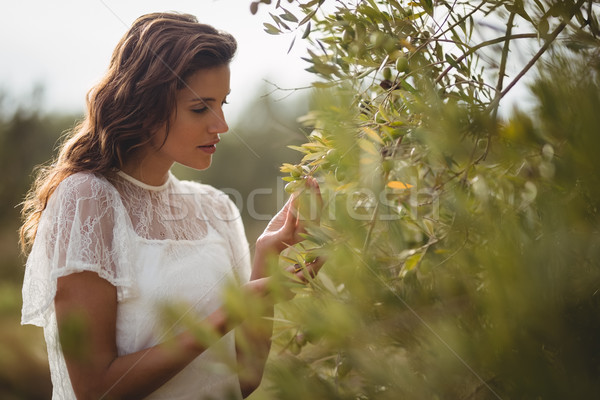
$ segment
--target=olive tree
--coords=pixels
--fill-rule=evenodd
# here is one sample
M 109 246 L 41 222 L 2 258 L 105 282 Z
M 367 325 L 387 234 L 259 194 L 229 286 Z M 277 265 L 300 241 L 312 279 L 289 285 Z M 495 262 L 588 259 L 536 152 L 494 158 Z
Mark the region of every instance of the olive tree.
M 590 0 L 389 1 L 261 1 L 250 3 L 252 13 L 263 7 L 269 10 L 270 20 L 263 24 L 269 34 L 290 36 L 290 46 L 307 43 L 306 69 L 314 74 L 310 112 L 300 119 L 307 135 L 306 143 L 294 148 L 303 154 L 302 162 L 281 165 L 288 191 L 300 193 L 300 211 L 308 226 L 304 242 L 288 250 L 282 262 L 303 264 L 318 256 L 327 258 L 324 269 L 305 286 L 291 285 L 297 296 L 276 308 L 274 346 L 263 388 L 255 398 L 425 399 L 588 398 L 599 392 L 600 352 L 600 307 L 599 162 L 597 157 L 600 98 L 599 2 Z M 528 76 L 531 102 L 511 110 L 503 105 L 508 95 Z M 322 205 L 304 189 L 305 176 L 317 177 L 321 187 Z

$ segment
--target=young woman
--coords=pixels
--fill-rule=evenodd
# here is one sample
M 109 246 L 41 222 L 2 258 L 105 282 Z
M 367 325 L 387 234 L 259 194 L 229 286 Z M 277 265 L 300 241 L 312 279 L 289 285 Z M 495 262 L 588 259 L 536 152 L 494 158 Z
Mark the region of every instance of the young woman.
M 24 277 L 22 323 L 42 325 L 47 343 L 54 399 L 141 398 L 163 399 L 242 398 L 258 387 L 269 347 L 270 325 L 266 317 L 261 329 L 247 329 L 243 323 L 236 325 L 221 304 L 223 287 L 234 277 L 241 289 L 260 296 L 268 293 L 267 258 L 298 242 L 302 226 L 295 214 L 295 201 L 291 199 L 273 219 L 257 241 L 252 265 L 239 213 L 227 196 L 207 185 L 180 181 L 169 172 L 175 162 L 197 169 L 209 168 L 220 134 L 228 130 L 222 110 L 231 87 L 229 64 L 237 48 L 234 37 L 197 22 L 193 15 L 158 13 L 140 17 L 117 45 L 105 78 L 89 92 L 86 117 L 63 145 L 55 162 L 39 173 L 25 204 L 21 241 L 29 253 Z M 167 344 L 162 333 L 160 306 L 172 302 L 188 304 L 187 312 L 211 327 L 222 339 L 207 348 L 190 331 L 180 327 Z M 257 349 L 250 358 L 236 342 L 236 337 Z M 323 262 L 317 260 L 306 267 L 315 274 Z M 308 186 L 318 190 L 315 182 L 309 179 Z M 273 308 L 263 311 L 267 318 Z

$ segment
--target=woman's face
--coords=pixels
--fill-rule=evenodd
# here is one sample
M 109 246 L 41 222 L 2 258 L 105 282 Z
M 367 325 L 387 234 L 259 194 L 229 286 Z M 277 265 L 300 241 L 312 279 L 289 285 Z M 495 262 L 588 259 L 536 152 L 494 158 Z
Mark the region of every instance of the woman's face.
M 219 134 L 228 131 L 228 126 L 224 117 L 223 106 L 230 91 L 230 70 L 228 65 L 224 65 L 197 71 L 186 80 L 187 86 L 177 92 L 176 97 L 176 109 L 171 121 L 168 134 L 165 142 L 165 128 L 155 134 L 151 144 L 156 153 L 151 156 L 157 164 L 168 164 L 168 168 L 174 162 L 199 170 L 209 168 L 219 140 Z

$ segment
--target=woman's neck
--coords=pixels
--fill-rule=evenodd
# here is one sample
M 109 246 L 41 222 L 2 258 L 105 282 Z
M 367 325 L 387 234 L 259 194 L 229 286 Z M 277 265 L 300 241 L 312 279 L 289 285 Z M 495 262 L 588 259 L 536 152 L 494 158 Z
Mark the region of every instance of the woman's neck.
M 169 175 L 169 171 L 173 163 L 172 161 L 169 161 L 148 155 L 139 155 L 139 154 L 131 157 L 121 168 L 123 172 L 139 181 L 152 186 L 160 186 L 168 180 Z

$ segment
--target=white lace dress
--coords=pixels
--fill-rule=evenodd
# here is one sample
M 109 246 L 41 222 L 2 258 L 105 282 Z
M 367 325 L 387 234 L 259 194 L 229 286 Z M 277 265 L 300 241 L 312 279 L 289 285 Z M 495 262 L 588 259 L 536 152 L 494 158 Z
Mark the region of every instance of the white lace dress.
M 118 299 L 116 343 L 119 355 L 132 353 L 160 343 L 164 329 L 157 307 L 169 301 L 187 302 L 199 317 L 207 316 L 221 304 L 221 291 L 231 278 L 243 283 L 249 279 L 250 271 L 249 249 L 238 210 L 225 194 L 207 185 L 179 180 L 170 174 L 167 182 L 159 187 L 149 186 L 120 172 L 110 179 L 88 173 L 77 173 L 63 180 L 52 196 L 41 218 L 35 242 L 27 261 L 23 289 L 22 323 L 39 325 L 44 328 L 53 387 L 53 399 L 75 399 L 58 338 L 54 302 L 57 278 L 76 272 L 93 271 L 116 287 Z M 148 398 L 153 399 L 206 399 L 241 398 L 237 376 L 231 367 L 235 362 L 234 332 L 230 332 L 215 346 L 202 354 Z

